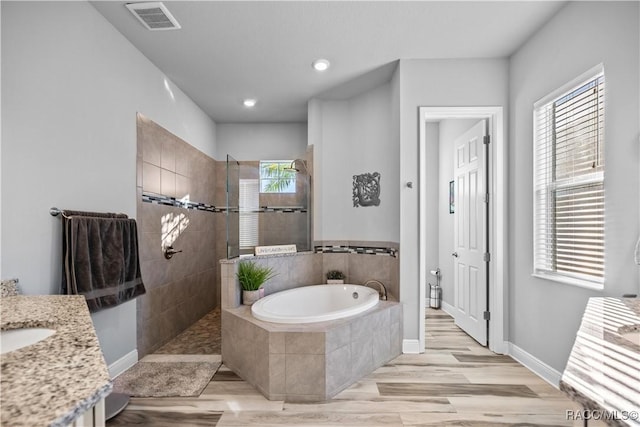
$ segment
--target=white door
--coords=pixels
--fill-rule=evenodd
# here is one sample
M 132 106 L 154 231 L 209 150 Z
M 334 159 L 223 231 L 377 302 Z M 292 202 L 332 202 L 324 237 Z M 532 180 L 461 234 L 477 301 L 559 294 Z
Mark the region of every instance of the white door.
M 486 168 L 484 136 L 488 134 L 486 120 L 482 120 L 455 140 L 454 157 L 455 194 L 454 209 L 454 251 L 452 255 L 454 261 L 455 299 L 455 320 L 457 325 L 482 345 L 487 346 L 487 321 L 483 318 L 487 305 L 487 266 L 484 253 L 487 252 L 487 203 L 485 203 L 486 185 Z

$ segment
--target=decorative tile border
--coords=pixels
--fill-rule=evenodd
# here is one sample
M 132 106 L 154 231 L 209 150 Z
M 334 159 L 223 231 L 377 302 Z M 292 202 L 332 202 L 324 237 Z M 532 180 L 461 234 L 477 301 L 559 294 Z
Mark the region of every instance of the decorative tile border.
M 308 209 L 301 206 L 283 207 L 275 207 L 263 206 L 256 212 L 263 213 L 274 212 L 293 213 L 298 212 L 302 213 L 306 213 Z
M 142 201 L 144 202 L 168 206 L 178 207 L 188 209 L 204 211 L 216 213 L 225 213 L 230 210 L 233 212 L 238 213 L 240 209 L 236 208 L 218 207 L 208 204 L 178 199 L 153 193 L 145 193 L 142 194 Z M 275 207 L 263 206 L 253 212 L 258 213 L 268 213 L 273 212 L 294 213 L 298 212 L 303 213 L 307 213 L 308 209 L 300 206 L 284 207 Z
M 360 254 L 381 255 L 397 257 L 398 250 L 396 248 L 386 247 L 371 247 L 361 246 L 339 245 L 341 246 L 333 245 L 329 245 L 325 246 L 314 246 L 314 252 L 319 253 L 347 253 Z
M 188 209 L 198 210 L 210 212 L 224 212 L 226 209 L 203 203 L 182 200 L 167 196 L 150 193 L 142 193 L 142 202 L 152 203 L 161 205 L 178 207 Z

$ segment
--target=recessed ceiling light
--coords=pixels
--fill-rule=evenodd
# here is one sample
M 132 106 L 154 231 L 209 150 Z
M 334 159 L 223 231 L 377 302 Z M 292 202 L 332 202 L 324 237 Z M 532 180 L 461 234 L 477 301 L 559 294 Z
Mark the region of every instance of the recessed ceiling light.
M 258 100 L 249 98 L 243 101 L 243 105 L 248 108 L 251 108 L 255 106 Z
M 315 70 L 320 72 L 325 71 L 330 67 L 330 62 L 326 59 L 318 59 L 312 63 L 312 65 Z

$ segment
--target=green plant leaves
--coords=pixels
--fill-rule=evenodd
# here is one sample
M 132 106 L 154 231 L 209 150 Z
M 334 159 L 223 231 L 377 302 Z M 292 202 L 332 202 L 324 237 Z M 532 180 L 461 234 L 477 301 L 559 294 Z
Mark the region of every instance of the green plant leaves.
M 345 276 L 343 272 L 338 270 L 331 270 L 327 272 L 327 276 L 326 274 L 328 280 L 344 280 L 345 278 Z
M 239 263 L 237 276 L 243 290 L 250 291 L 258 290 L 266 281 L 276 276 L 272 268 L 258 265 L 252 261 L 243 261 Z

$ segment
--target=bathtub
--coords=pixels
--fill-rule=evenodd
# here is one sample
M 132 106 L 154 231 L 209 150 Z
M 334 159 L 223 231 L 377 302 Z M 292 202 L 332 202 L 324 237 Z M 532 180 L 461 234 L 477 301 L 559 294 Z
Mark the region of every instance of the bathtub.
M 308 286 L 287 290 L 270 295 L 253 304 L 251 310 L 254 317 L 260 320 L 277 323 L 312 323 L 343 318 L 363 312 L 377 305 L 379 301 L 379 293 L 375 290 L 364 286 L 348 284 L 340 285 L 333 284 Z

